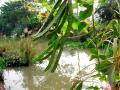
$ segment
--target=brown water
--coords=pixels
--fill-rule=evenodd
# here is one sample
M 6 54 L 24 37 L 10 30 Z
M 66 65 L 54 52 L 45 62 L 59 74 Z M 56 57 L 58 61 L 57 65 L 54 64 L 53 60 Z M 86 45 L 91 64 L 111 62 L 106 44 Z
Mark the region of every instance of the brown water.
M 83 74 L 90 73 L 92 69 L 93 71 L 94 65 L 92 65 L 86 69 L 82 70 L 83 68 L 92 63 L 95 63 L 89 61 L 90 57 L 89 56 L 85 51 L 77 50 L 64 49 L 63 53 L 60 60 L 58 67 L 55 73 L 45 72 L 44 71 L 45 67 L 47 66 L 48 62 L 47 60 L 45 61 L 41 64 L 37 64 L 33 66 L 27 67 L 14 68 L 8 69 L 4 71 L 5 83 L 6 90 L 70 90 L 70 88 L 72 85 L 72 79 L 79 76 L 80 78 L 81 76 L 83 80 L 86 77 L 84 77 L 85 75 Z M 86 87 L 86 85 L 83 86 Z M 82 89 L 85 90 L 87 89 Z M 92 84 L 93 86 L 93 83 Z

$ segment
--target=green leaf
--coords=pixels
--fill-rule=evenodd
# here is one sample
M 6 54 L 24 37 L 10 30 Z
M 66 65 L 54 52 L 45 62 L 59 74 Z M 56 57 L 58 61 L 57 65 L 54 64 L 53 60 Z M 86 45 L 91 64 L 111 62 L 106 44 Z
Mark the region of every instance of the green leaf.
M 58 53 L 58 55 L 57 54 L 56 61 L 55 62 L 51 72 L 54 72 L 57 67 L 57 66 L 60 59 L 60 56 L 61 56 L 63 49 L 64 44 L 62 44 L 62 46 L 60 48 Z M 64 43 L 64 42 L 63 42 Z
M 66 33 L 68 22 L 66 21 L 61 29 L 62 35 L 64 35 Z
M 87 9 L 84 11 L 80 11 L 79 16 L 80 20 L 84 20 L 92 15 L 93 7 L 93 5 L 86 4 L 84 5 Z
M 99 58 L 98 55 L 93 55 L 95 54 L 91 55 L 90 61 L 91 60 Z
M 51 9 L 50 5 L 47 4 L 49 3 L 44 3 L 43 6 L 49 11 L 51 11 L 52 7 Z
M 120 76 L 116 76 L 114 77 L 115 81 L 120 81 Z
M 84 34 L 88 34 L 88 31 L 85 27 L 80 33 Z
M 60 9 L 59 7 L 58 11 L 56 15 L 52 20 L 47 26 L 47 28 L 46 26 L 44 30 L 43 29 L 46 24 L 46 22 L 47 24 L 49 20 L 47 20 L 47 23 L 46 21 L 44 25 L 43 23 L 43 25 L 38 32 L 33 38 L 34 39 L 36 39 L 42 36 L 47 32 L 48 32 L 48 30 L 52 27 L 55 22 L 56 24 L 56 22 L 61 15 L 67 5 L 66 6 L 66 2 L 64 2 L 60 5 Z M 53 14 L 55 8 L 57 7 L 58 3 L 56 3 L 56 4 L 52 10 L 49 16 L 48 19 L 52 16 L 51 14 Z M 42 32 L 39 31 L 43 30 Z M 60 1 L 61 1 L 62 0 L 60 0 Z
M 119 31 L 117 30 L 117 26 L 115 25 L 113 25 L 113 32 L 114 36 L 119 36 Z
M 56 54 L 58 46 L 59 41 L 58 39 L 54 45 L 53 52 L 52 51 L 51 55 L 48 66 L 46 67 L 45 71 L 49 70 L 51 66 L 54 62 L 54 61 Z
M 78 30 L 78 28 L 79 22 L 74 22 L 72 23 L 72 27 L 74 30 Z
M 83 82 L 84 81 L 79 81 L 79 80 L 75 82 L 74 82 L 71 88 L 69 89 L 71 90 L 75 90 L 73 89 L 78 90 L 82 90 Z
M 98 3 L 105 3 L 106 0 L 99 0 Z
M 32 60 L 33 63 L 35 63 L 39 61 L 40 63 L 42 61 L 44 57 L 48 56 L 49 57 L 48 55 L 51 55 L 49 54 L 51 49 L 52 49 L 52 45 L 49 46 L 51 47 L 49 47 L 41 53 L 35 56 Z
M 51 5 L 53 2 L 54 4 L 54 0 L 50 0 Z
M 106 60 L 103 61 L 99 64 L 96 65 L 96 70 L 98 70 L 98 71 L 103 73 L 106 74 L 107 74 L 108 69 L 110 65 L 110 62 Z
M 90 89 L 91 90 L 91 89 L 94 90 L 98 90 L 100 89 L 96 86 L 91 86 L 86 89 Z
M 79 27 L 80 22 L 78 18 L 76 16 L 72 15 L 72 19 L 73 23 L 72 21 L 72 27 L 74 30 L 78 30 L 78 25 Z
M 99 58 L 103 60 L 107 60 L 107 59 L 106 55 L 99 55 Z
M 90 52 L 93 54 L 98 55 L 98 50 L 96 48 L 92 48 L 91 50 L 90 48 Z
M 77 8 L 78 6 L 78 2 L 77 4 L 76 2 L 72 4 L 73 8 Z
M 87 4 L 92 5 L 93 4 L 93 0 L 77 0 L 76 2 L 80 4 L 80 5 Z
M 90 5 L 94 4 L 93 3 L 93 0 L 86 0 L 86 3 Z
M 80 31 L 86 27 L 87 25 L 87 23 L 85 22 L 80 22 L 78 26 L 78 30 Z
M 83 82 L 82 82 L 78 83 L 78 84 L 76 88 L 76 90 L 82 90 Z
M 40 3 L 45 3 L 47 1 L 45 0 L 39 0 Z

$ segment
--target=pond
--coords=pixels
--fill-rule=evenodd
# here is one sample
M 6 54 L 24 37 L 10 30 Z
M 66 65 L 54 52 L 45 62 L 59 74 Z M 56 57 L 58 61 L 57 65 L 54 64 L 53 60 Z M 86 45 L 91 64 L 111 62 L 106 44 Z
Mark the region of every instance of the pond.
M 69 49 L 64 49 L 64 50 L 61 57 L 59 64 L 55 73 L 48 72 L 44 72 L 44 70 L 48 63 L 48 60 L 43 61 L 43 63 L 41 64 L 37 64 L 33 66 L 26 67 L 10 68 L 5 70 L 4 72 L 5 86 L 6 90 L 70 90 L 71 85 L 72 87 L 73 80 L 80 78 L 78 79 L 84 79 L 88 78 L 91 74 L 91 73 L 94 69 L 95 65 L 94 64 L 93 65 L 94 61 L 89 61 L 90 57 L 86 51 Z M 94 86 L 95 85 L 99 85 L 100 87 L 101 83 L 96 79 L 96 80 L 90 78 L 87 83 L 87 80 L 84 84 L 84 88 L 85 88 L 91 84 Z M 92 64 L 89 66 L 87 65 Z M 94 81 L 91 83 L 89 82 Z M 88 82 L 89 84 L 89 85 L 87 84 Z M 85 89 L 84 89 L 82 90 L 87 90 Z M 99 83 L 96 83 L 97 82 Z

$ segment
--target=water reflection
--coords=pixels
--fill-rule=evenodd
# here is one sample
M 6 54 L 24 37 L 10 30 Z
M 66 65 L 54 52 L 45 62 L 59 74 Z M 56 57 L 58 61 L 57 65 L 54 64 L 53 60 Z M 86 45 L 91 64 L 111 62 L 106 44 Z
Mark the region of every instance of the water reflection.
M 69 78 L 65 76 L 61 76 L 57 73 L 46 73 L 40 70 L 40 68 L 36 66 L 32 66 L 30 67 L 26 67 L 13 69 L 7 70 L 4 72 L 5 80 L 5 84 L 6 90 L 64 90 L 69 89 L 71 84 L 70 85 Z
M 92 63 L 94 63 L 93 61 L 89 61 L 90 57 L 88 55 L 85 51 L 77 50 L 75 50 L 65 49 L 62 55 L 57 69 L 55 73 L 44 72 L 43 70 L 44 70 L 48 63 L 48 61 L 44 61 L 42 64 L 38 64 L 34 66 L 27 67 L 23 67 L 11 69 L 6 69 L 8 70 L 4 71 L 5 80 L 5 84 L 6 90 L 69 90 L 72 84 L 71 79 L 75 78 L 78 74 L 79 76 L 83 74 L 83 75 L 90 72 L 94 69 L 94 65 L 91 65 L 90 68 L 84 69 L 86 70 L 81 71 L 83 68 Z

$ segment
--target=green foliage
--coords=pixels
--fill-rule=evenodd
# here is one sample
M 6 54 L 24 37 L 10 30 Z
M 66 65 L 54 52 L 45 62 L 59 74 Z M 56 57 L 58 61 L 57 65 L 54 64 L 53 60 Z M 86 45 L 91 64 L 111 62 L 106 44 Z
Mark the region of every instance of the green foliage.
M 83 6 L 87 8 L 85 11 L 81 12 L 80 13 L 80 18 L 75 18 L 77 17 L 73 15 L 72 2 L 71 0 L 67 1 L 66 0 L 62 1 L 63 0 L 58 0 L 53 7 L 47 19 L 40 29 L 38 33 L 37 33 L 33 36 L 34 40 L 39 38 L 44 35 L 48 35 L 49 42 L 49 47 L 44 51 L 38 55 L 37 54 L 35 58 L 33 58 L 33 62 L 42 62 L 42 60 L 50 58 L 49 59 L 49 63 L 45 70 L 46 71 L 51 70 L 51 72 L 54 72 L 56 70 L 60 57 L 62 53 L 65 42 L 66 41 L 68 36 L 69 36 L 70 32 L 72 29 L 76 29 L 80 31 L 79 32 L 83 30 L 84 33 L 86 31 L 82 29 L 88 28 L 87 27 L 87 23 L 83 20 L 85 20 L 92 15 L 93 6 L 92 4 L 88 4 L 85 2 L 84 1 Z M 79 82 L 74 85 L 74 87 L 78 90 L 82 90 L 82 86 L 83 82 Z M 51 21 L 50 18 L 53 18 Z
M 92 87 L 88 87 L 87 90 L 98 90 L 100 89 L 96 86 L 90 86 Z
M 79 16 L 80 20 L 84 20 L 92 15 L 93 7 L 93 5 L 86 4 L 82 5 L 87 8 L 85 11 L 80 11 Z
M 0 47 L 1 49 L 5 49 L 5 56 L 1 58 L 4 59 L 5 63 L 6 63 L 5 66 L 17 66 L 26 65 L 24 64 L 28 65 L 25 63 L 31 64 L 32 64 L 32 63 L 31 59 L 37 54 L 45 48 L 47 47 L 47 43 L 45 40 L 44 42 L 42 41 L 40 42 L 36 41 L 33 42 L 29 36 L 28 38 L 16 39 L 9 38 L 3 39 L 5 38 L 0 38 Z M 43 48 L 43 46 L 41 46 L 41 42 L 44 43 L 45 44 Z M 12 65 L 7 65 L 10 63 Z
M 91 60 L 95 59 L 96 63 L 96 68 L 95 68 L 98 73 L 93 77 L 99 77 L 100 80 L 105 80 L 107 74 L 107 80 L 108 78 L 110 84 L 114 71 L 114 67 L 116 66 L 112 63 L 116 63 L 116 57 L 118 57 L 120 53 L 120 49 L 119 46 L 120 44 L 117 44 L 117 42 L 120 43 L 117 39 L 120 35 L 119 28 L 120 21 L 116 19 L 120 18 L 119 17 L 119 13 L 118 10 L 111 12 L 107 13 L 113 16 L 107 17 L 102 14 L 105 14 L 106 10 L 111 10 L 112 8 L 110 7 L 106 9 L 106 7 L 101 14 L 105 20 L 108 19 L 105 23 L 99 25 L 98 26 L 99 22 L 95 21 L 93 10 L 93 0 L 75 0 L 75 2 L 73 5 L 72 0 L 57 0 L 53 7 L 54 0 L 50 0 L 46 2 L 45 0 L 40 0 L 40 3 L 49 11 L 50 11 L 49 15 L 45 20 L 45 21 L 38 31 L 34 36 L 33 34 L 33 40 L 34 40 L 38 39 L 45 35 L 48 39 L 48 48 L 36 55 L 33 59 L 33 63 L 41 62 L 46 59 L 49 59 L 49 63 L 45 70 L 46 71 L 50 70 L 51 72 L 55 71 L 59 62 L 64 46 L 65 43 L 70 35 L 71 31 L 73 34 L 73 36 L 77 35 L 81 36 L 77 39 L 82 42 L 81 37 L 86 36 L 87 36 L 86 40 L 84 40 L 83 46 L 86 48 L 93 48 L 90 50 L 91 54 Z M 25 27 L 25 25 L 32 24 L 38 22 L 36 17 L 36 12 L 34 12 L 35 14 L 34 14 L 28 11 L 31 10 L 31 5 L 24 8 L 25 7 L 23 7 L 25 3 L 19 1 L 17 5 L 15 2 L 11 6 L 11 3 L 6 4 L 6 6 L 2 7 L 1 16 L 1 25 L 2 29 L 0 30 L 10 30 L 8 31 L 10 32 L 6 31 L 6 33 L 18 32 L 14 30 L 18 29 L 20 34 L 20 29 Z M 31 48 L 33 48 L 31 44 L 31 40 L 25 38 L 21 40 L 20 50 L 19 53 L 22 58 L 23 59 L 29 61 L 32 57 L 31 51 L 32 52 Z M 82 90 L 83 82 L 78 80 L 79 81 L 75 82 L 71 89 Z M 87 88 L 89 89 L 98 90 L 98 87 L 92 87 L 94 86 Z M 85 9 L 79 11 L 78 7 L 84 7 Z M 106 1 L 104 0 L 99 0 L 100 3 L 104 3 Z M 72 9 L 77 9 L 78 11 L 74 13 Z M 4 59 L 1 59 L 1 63 L 3 63 L 4 63 Z M 103 9 L 103 6 L 101 9 L 101 6 L 98 10 L 98 11 Z M 23 9 L 17 9 L 17 10 L 14 8 L 19 8 L 19 7 Z M 72 42 L 73 46 L 77 44 Z M 88 19 L 92 16 L 92 20 Z M 2 18 L 4 17 L 8 19 L 6 19 Z M 1 65 L 2 69 L 3 68 L 2 64 Z M 10 57 L 9 60 L 11 60 Z
M 72 86 L 70 90 L 82 90 L 83 82 L 84 81 L 76 81 Z
M 107 0 L 98 0 L 99 3 L 103 3 Z
M 18 1 L 12 1 L 10 2 L 6 2 L 5 5 L 4 5 L 0 8 L 1 12 L 0 17 L 0 26 L 1 26 L 0 30 L 1 30 L 0 32 L 6 35 L 10 35 L 14 33 L 16 34 L 16 33 L 20 35 L 23 30 L 25 27 L 25 26 L 29 26 L 28 25 L 36 23 L 36 24 L 39 23 L 40 23 L 38 17 L 37 18 L 38 12 L 34 11 L 29 11 L 28 7 L 26 6 L 30 5 L 28 3 L 30 2 Z
M 80 30 L 80 31 L 84 29 L 86 26 L 87 25 L 86 22 L 80 22 L 79 27 L 78 25 L 78 30 Z
M 0 57 L 0 72 L 4 70 L 2 69 L 5 69 L 5 62 L 4 58 Z
M 38 59 L 41 60 L 41 58 L 47 59 L 46 58 L 50 57 L 49 63 L 45 70 L 46 71 L 50 69 L 52 67 L 51 71 L 54 72 L 57 67 L 58 62 L 62 53 L 64 42 L 65 39 L 67 34 L 68 34 L 69 27 L 66 28 L 66 30 L 60 30 L 65 27 L 63 27 L 66 20 L 67 19 L 63 19 L 69 14 L 65 12 L 70 9 L 67 9 L 68 6 L 66 1 L 62 2 L 56 14 L 53 19 L 50 23 L 50 25 L 49 23 L 45 29 L 44 29 L 44 25 L 49 22 L 48 21 L 48 20 L 55 11 L 53 10 L 58 7 L 58 3 L 60 3 L 60 1 L 58 1 L 54 6 L 46 22 L 45 23 L 45 24 L 44 23 L 42 28 L 41 26 L 41 31 L 43 28 L 44 30 L 36 35 L 35 38 L 35 39 L 40 37 L 46 33 L 47 32 L 51 33 L 49 34 L 55 33 L 53 34 L 53 38 L 52 39 L 50 35 L 49 36 L 50 40 L 49 44 L 50 46 L 46 51 L 42 53 L 34 59 L 34 61 Z M 55 25 L 55 28 L 53 30 L 55 31 L 49 32 L 50 28 L 54 25 L 54 23 Z M 61 17 L 61 20 L 59 21 L 60 22 L 56 24 L 55 23 L 58 21 L 59 18 L 60 20 Z M 40 59 L 37 57 L 41 57 Z M 54 43 L 53 41 L 54 39 Z M 58 49 L 58 53 L 57 51 Z M 54 66 L 53 64 L 54 62 Z M 49 54 L 50 53 L 52 54 Z

